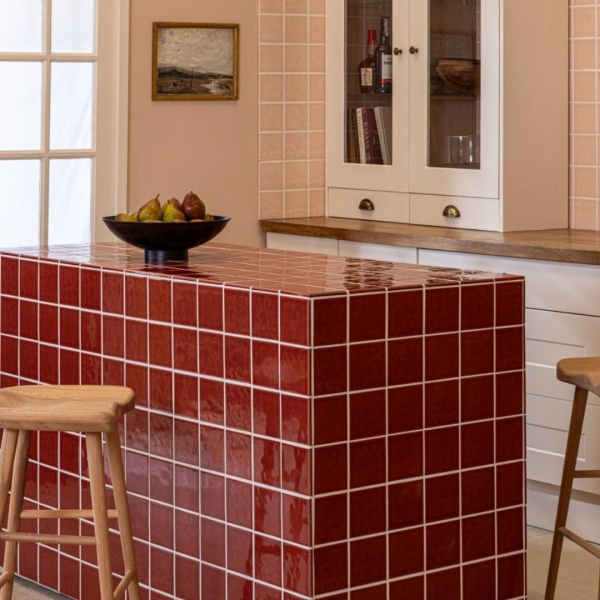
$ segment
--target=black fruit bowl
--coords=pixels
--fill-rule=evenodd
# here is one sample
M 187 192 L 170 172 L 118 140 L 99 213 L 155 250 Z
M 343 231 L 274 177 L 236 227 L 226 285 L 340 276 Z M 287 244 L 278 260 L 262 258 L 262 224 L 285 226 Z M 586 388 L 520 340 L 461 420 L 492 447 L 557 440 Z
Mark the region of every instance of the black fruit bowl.
M 144 249 L 146 262 L 161 262 L 169 260 L 187 261 L 189 249 L 203 244 L 215 238 L 225 227 L 230 220 L 229 216 L 215 216 L 213 221 L 164 223 L 160 222 L 152 223 L 120 221 L 116 221 L 114 216 L 107 216 L 102 219 L 110 231 L 118 238 L 124 242 L 139 248 Z

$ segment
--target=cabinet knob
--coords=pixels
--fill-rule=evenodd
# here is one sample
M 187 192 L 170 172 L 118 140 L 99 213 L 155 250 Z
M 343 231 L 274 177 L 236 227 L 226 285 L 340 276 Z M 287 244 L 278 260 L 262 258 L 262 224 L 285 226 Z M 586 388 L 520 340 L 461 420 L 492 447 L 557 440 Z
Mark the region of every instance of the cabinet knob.
M 409 50 L 410 54 L 416 54 L 420 51 L 419 50 L 417 47 L 413 46 L 411 46 Z
M 398 56 L 399 55 L 403 53 L 403 50 L 399 48 L 394 48 L 394 55 Z
M 359 210 L 366 211 L 373 211 L 375 210 L 375 206 L 373 202 L 369 199 L 363 199 L 359 204 Z
M 445 217 L 452 218 L 460 218 L 461 215 L 459 209 L 455 206 L 453 205 L 449 205 L 444 208 L 443 212 L 443 216 Z

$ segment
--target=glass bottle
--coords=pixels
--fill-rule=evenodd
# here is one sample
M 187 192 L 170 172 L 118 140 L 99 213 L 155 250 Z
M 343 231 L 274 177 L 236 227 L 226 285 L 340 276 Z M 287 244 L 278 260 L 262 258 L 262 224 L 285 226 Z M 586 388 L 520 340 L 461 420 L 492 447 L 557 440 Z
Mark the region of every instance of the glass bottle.
M 392 51 L 389 38 L 389 17 L 382 17 L 381 22 L 381 27 L 380 42 L 375 51 L 376 65 L 376 76 L 375 93 L 382 94 L 388 94 L 392 92 Z
M 366 58 L 359 64 L 359 80 L 360 90 L 362 94 L 373 93 L 375 89 L 376 75 L 376 67 L 375 52 L 377 47 L 376 30 L 372 29 L 368 30 L 367 54 Z

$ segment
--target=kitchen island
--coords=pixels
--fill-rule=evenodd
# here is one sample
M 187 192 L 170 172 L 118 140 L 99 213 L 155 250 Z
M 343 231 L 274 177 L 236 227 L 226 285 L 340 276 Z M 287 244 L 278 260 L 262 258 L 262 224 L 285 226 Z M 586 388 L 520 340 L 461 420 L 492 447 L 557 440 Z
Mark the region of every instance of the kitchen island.
M 13 250 L 0 253 L 0 385 L 41 383 L 128 385 L 136 392 L 137 408 L 125 418 L 122 439 L 142 595 L 146 599 L 225 600 L 421 600 L 504 600 L 525 598 L 525 571 L 523 278 L 513 276 L 235 246 L 212 243 L 190 252 L 189 263 L 145 264 L 142 252 L 117 243 Z M 34 437 L 26 490 L 26 508 L 89 508 L 89 489 L 80 435 L 41 433 Z M 98 599 L 94 549 L 21 545 L 18 571 L 25 577 L 81 600 Z M 62 533 L 91 534 L 90 523 L 61 523 Z M 118 561 L 119 536 L 113 532 L 113 560 Z M 39 531 L 52 532 L 57 523 L 41 522 Z M 115 561 L 115 575 L 121 575 L 124 567 Z

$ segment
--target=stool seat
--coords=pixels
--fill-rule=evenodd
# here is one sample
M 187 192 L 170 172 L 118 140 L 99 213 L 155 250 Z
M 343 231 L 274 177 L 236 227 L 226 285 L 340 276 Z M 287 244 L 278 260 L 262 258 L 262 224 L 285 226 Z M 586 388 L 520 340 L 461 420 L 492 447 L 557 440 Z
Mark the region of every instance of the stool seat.
M 557 364 L 557 378 L 561 381 L 571 384 L 600 396 L 600 357 L 586 357 L 584 358 L 570 358 L 561 360 Z
M 126 413 L 134 409 L 135 402 L 134 393 L 131 389 L 118 386 L 79 386 L 75 385 L 53 386 L 37 386 L 33 385 L 4 388 L 0 390 L 0 428 L 16 430 L 60 431 L 106 433 L 116 431 L 118 420 Z

